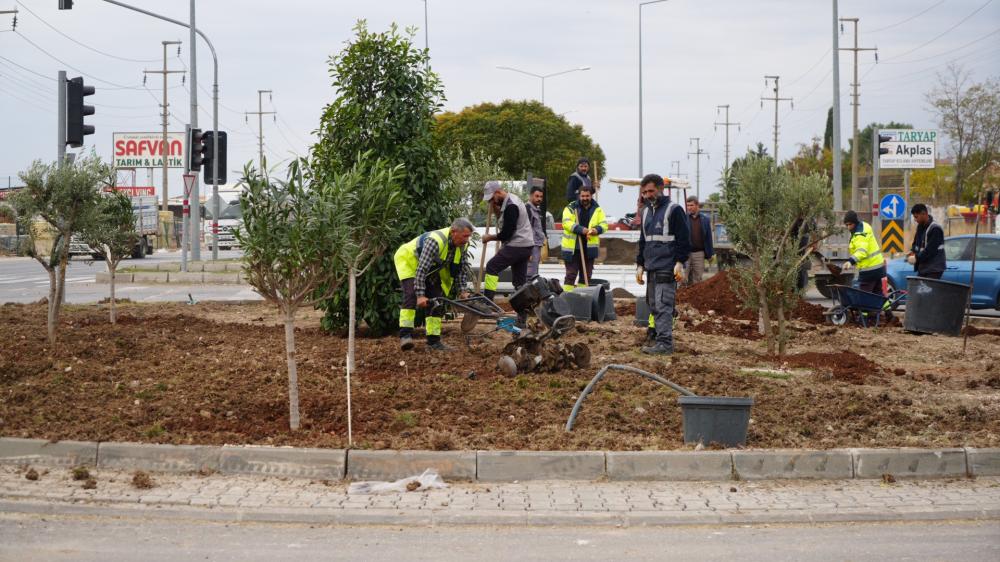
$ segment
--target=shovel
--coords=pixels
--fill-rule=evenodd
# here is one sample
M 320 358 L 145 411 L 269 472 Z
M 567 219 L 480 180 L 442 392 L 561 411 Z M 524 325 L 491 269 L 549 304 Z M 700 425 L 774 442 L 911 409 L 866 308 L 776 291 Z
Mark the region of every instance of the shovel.
M 821 253 L 815 250 L 811 253 L 815 256 L 819 258 L 828 271 L 835 276 L 839 277 L 842 273 L 842 267 L 837 265 L 832 262 L 825 256 Z

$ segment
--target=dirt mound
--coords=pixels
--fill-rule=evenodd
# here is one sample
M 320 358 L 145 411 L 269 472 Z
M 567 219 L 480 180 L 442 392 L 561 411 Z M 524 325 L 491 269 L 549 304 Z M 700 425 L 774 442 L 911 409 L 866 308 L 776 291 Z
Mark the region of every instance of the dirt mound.
M 634 299 L 615 299 L 615 309 L 616 315 L 620 318 L 632 319 L 636 313 L 636 303 Z
M 712 311 L 719 315 L 735 319 L 753 321 L 757 320 L 757 315 L 741 306 L 741 300 L 732 289 L 728 272 L 723 271 L 702 282 L 693 286 L 680 288 L 677 294 L 677 302 L 687 304 L 704 313 Z M 824 307 L 801 300 L 791 312 L 790 318 L 813 324 L 823 324 L 826 320 L 823 314 Z
M 829 372 L 835 379 L 856 384 L 864 384 L 868 376 L 876 376 L 882 374 L 882 368 L 874 362 L 860 355 L 850 351 L 831 353 L 809 352 L 790 355 L 774 360 L 790 367 L 806 368 L 821 372 Z
M 996 329 L 979 327 L 974 325 L 970 325 L 963 329 L 963 334 L 967 334 L 969 336 L 985 335 L 989 335 L 1000 336 L 1000 329 Z

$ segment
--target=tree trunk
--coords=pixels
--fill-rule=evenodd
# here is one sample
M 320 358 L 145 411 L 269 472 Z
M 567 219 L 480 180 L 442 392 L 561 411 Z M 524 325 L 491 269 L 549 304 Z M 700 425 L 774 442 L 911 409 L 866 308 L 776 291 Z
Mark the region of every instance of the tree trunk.
M 771 322 L 766 292 L 761 285 L 758 289 L 758 295 L 760 306 L 760 315 L 763 329 L 766 340 L 769 355 L 775 354 L 774 335 L 771 326 Z
M 355 366 L 355 342 L 356 320 L 356 269 L 352 266 L 349 271 L 349 315 L 348 338 L 348 352 L 346 376 L 347 402 L 348 438 L 348 445 L 353 446 L 352 425 L 351 386 L 351 374 L 354 370 Z
M 113 266 L 110 269 L 109 277 L 110 283 L 110 323 L 115 326 L 116 323 L 115 289 L 116 272 Z
M 286 310 L 285 317 L 285 329 L 286 355 L 288 374 L 289 400 L 290 429 L 294 431 L 299 429 L 300 422 L 297 377 L 296 354 L 295 348 L 294 329 L 295 310 Z
M 64 237 L 65 241 L 59 257 L 58 268 L 56 274 L 56 292 L 53 313 L 52 311 L 53 323 L 53 334 L 52 341 L 55 341 L 54 331 L 58 325 L 60 318 L 61 307 L 65 298 L 65 278 L 69 255 L 69 237 Z
M 47 333 L 50 346 L 56 343 L 56 307 L 57 285 L 57 277 L 55 268 L 47 269 L 50 284 L 49 288 L 47 318 Z
M 786 321 L 784 311 L 784 305 L 779 302 L 777 309 L 777 324 L 778 354 L 780 356 L 784 356 L 786 349 Z

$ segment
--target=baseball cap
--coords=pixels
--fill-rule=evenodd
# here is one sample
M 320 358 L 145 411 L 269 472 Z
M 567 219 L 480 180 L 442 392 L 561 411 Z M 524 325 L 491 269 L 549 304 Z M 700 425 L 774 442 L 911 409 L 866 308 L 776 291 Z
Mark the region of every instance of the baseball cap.
M 491 199 L 496 192 L 502 190 L 500 182 L 493 180 L 485 183 L 484 188 L 484 194 L 483 201 L 487 201 Z

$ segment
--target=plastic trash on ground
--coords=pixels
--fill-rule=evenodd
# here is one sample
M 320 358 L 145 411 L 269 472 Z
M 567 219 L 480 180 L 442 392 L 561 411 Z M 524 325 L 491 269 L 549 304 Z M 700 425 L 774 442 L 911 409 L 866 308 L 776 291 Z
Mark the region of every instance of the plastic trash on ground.
M 427 469 L 421 475 L 404 478 L 393 482 L 377 481 L 368 481 L 352 483 L 348 489 L 348 494 L 358 494 L 363 495 L 410 492 L 444 488 L 449 487 L 440 476 L 435 469 Z

